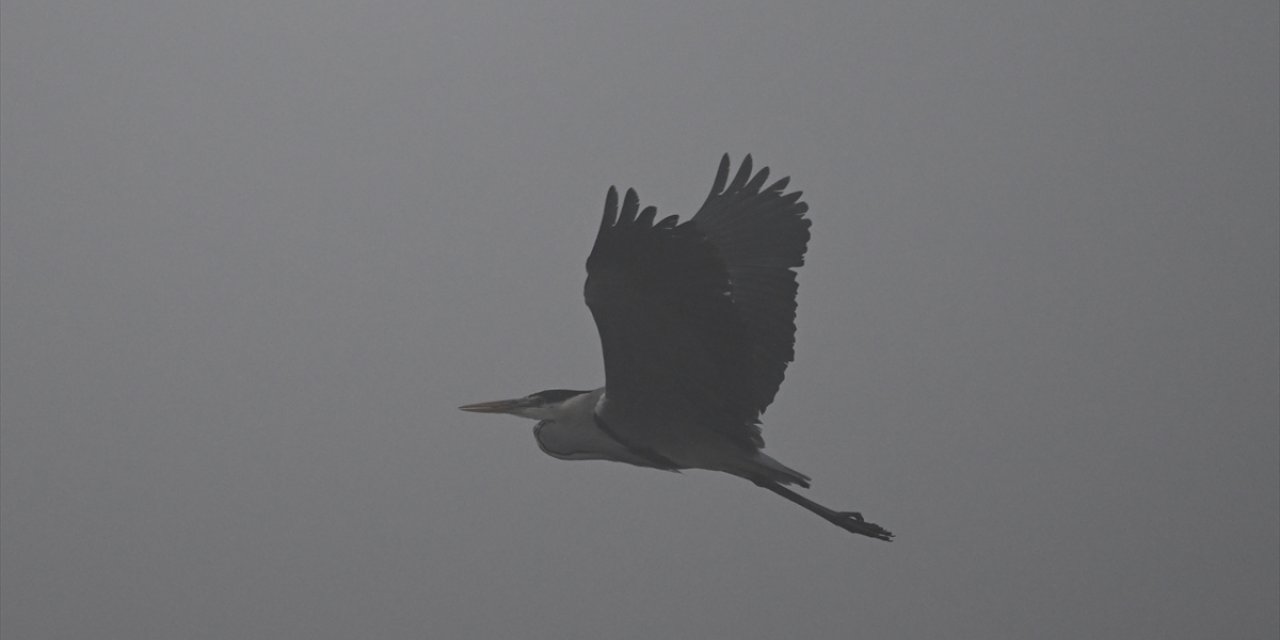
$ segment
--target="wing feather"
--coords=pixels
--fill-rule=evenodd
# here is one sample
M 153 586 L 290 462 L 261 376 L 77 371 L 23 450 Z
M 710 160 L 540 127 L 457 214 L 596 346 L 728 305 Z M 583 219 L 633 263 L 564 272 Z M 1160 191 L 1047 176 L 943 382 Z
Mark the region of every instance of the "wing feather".
M 788 365 L 794 358 L 794 344 L 797 283 L 794 269 L 802 266 L 810 234 L 810 221 L 803 216 L 809 208 L 801 200 L 802 192 L 783 193 L 791 179 L 783 177 L 761 191 L 768 177 L 768 168 L 764 168 L 748 180 L 752 165 L 751 157 L 747 155 L 732 183 L 724 189 L 722 180 L 717 180 L 702 207 L 691 220 L 716 248 L 730 278 L 734 304 L 744 324 L 751 350 L 751 365 L 754 370 L 752 395 L 755 408 L 762 413 L 775 397 Z M 721 159 L 721 173 L 727 174 L 728 154 Z
M 604 355 L 608 404 L 619 415 L 645 417 L 643 421 L 623 421 L 616 429 L 632 440 L 669 439 L 679 434 L 656 433 L 673 425 L 700 424 L 749 449 L 763 446 L 757 424 L 759 415 L 774 398 L 788 363 L 794 358 L 795 268 L 801 265 L 809 236 L 809 224 L 799 192 L 783 194 L 789 179 L 783 178 L 761 191 L 769 176 L 767 167 L 753 173 L 751 157 L 747 155 L 730 181 L 731 164 L 727 154 L 721 159 L 711 192 L 694 218 L 681 224 L 674 215 L 655 223 L 655 207 L 640 208 L 635 190 L 627 190 L 619 211 L 617 189 L 609 189 L 599 231 L 588 261 L 584 294 L 600 334 Z

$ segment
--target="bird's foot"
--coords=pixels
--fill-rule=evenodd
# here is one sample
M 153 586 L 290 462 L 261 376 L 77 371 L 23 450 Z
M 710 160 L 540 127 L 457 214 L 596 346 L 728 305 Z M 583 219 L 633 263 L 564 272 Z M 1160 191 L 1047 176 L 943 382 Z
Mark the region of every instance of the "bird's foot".
M 877 524 L 865 521 L 861 513 L 852 511 L 848 512 L 836 512 L 830 521 L 847 531 L 885 541 L 892 541 L 893 534 Z

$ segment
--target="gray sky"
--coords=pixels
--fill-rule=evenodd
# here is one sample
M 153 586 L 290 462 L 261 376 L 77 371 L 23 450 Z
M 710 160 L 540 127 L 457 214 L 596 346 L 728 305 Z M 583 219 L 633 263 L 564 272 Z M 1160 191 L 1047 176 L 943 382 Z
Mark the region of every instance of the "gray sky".
M 1280 626 L 1280 11 L 1275 2 L 872 2 L 815 4 L 508 2 L 5 1 L 1 4 L 0 469 L 0 630 L 6 638 L 782 638 L 1136 638 L 1274 637 Z M 721 153 L 751 154 L 805 191 L 815 232 L 801 280 L 797 359 L 764 423 L 768 452 L 816 479 L 811 498 L 863 512 L 899 535 L 892 545 L 854 537 L 736 477 L 557 461 L 538 452 L 526 420 L 458 413 L 456 405 L 557 387 L 588 388 L 603 382 L 598 340 L 581 296 L 584 267 L 608 185 L 631 186 L 664 213 L 691 214 L 706 193 Z

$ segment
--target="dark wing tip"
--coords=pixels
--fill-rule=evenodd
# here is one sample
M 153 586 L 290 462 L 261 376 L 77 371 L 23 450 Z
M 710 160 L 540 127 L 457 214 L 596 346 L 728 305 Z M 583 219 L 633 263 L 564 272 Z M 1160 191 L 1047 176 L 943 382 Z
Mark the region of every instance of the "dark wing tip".
M 727 153 L 723 154 L 710 192 L 707 199 L 709 199 L 721 193 L 726 186 L 731 166 L 730 156 Z
M 730 191 L 737 191 L 742 189 L 747 183 L 752 173 L 753 160 L 751 155 L 747 154 L 740 165 L 739 169 L 728 189 Z
M 745 191 L 752 193 L 758 193 L 761 186 L 764 184 L 768 177 L 770 171 L 768 167 L 762 167 L 758 173 L 753 177 L 745 187 Z
M 598 234 L 615 225 L 617 219 L 618 197 L 617 191 L 615 187 L 611 186 L 607 193 L 605 207 Z
M 637 225 L 643 227 L 652 227 L 657 211 L 656 207 L 652 206 L 649 206 L 642 209 L 637 218 Z
M 728 182 L 728 170 L 733 169 L 733 162 L 728 158 L 728 154 L 724 154 L 721 158 L 721 164 L 716 171 L 716 182 L 712 183 L 712 193 L 718 193 L 724 191 L 724 187 Z
M 621 211 L 618 222 L 627 225 L 632 224 L 635 220 L 638 212 L 639 204 L 638 196 L 635 190 L 629 188 L 624 197 Z

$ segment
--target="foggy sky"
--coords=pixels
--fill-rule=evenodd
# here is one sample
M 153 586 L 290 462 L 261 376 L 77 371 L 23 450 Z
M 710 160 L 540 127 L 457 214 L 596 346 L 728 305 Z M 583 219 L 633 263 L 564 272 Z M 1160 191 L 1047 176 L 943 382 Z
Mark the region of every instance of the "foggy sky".
M 33 1 L 3 0 L 0 18 L 0 633 L 6 638 L 1268 638 L 1280 631 L 1280 13 L 1275 2 L 1026 2 L 642 3 Z M 768 453 L 815 479 L 810 498 L 860 512 L 898 534 L 892 545 L 852 536 L 745 481 L 709 472 L 665 473 L 608 463 L 557 461 L 537 451 L 528 420 L 458 413 L 461 404 L 604 383 L 598 341 L 580 290 L 607 186 L 634 187 L 664 215 L 694 213 L 724 152 L 753 158 L 804 191 L 815 233 L 800 279 L 797 358 L 763 424 Z

